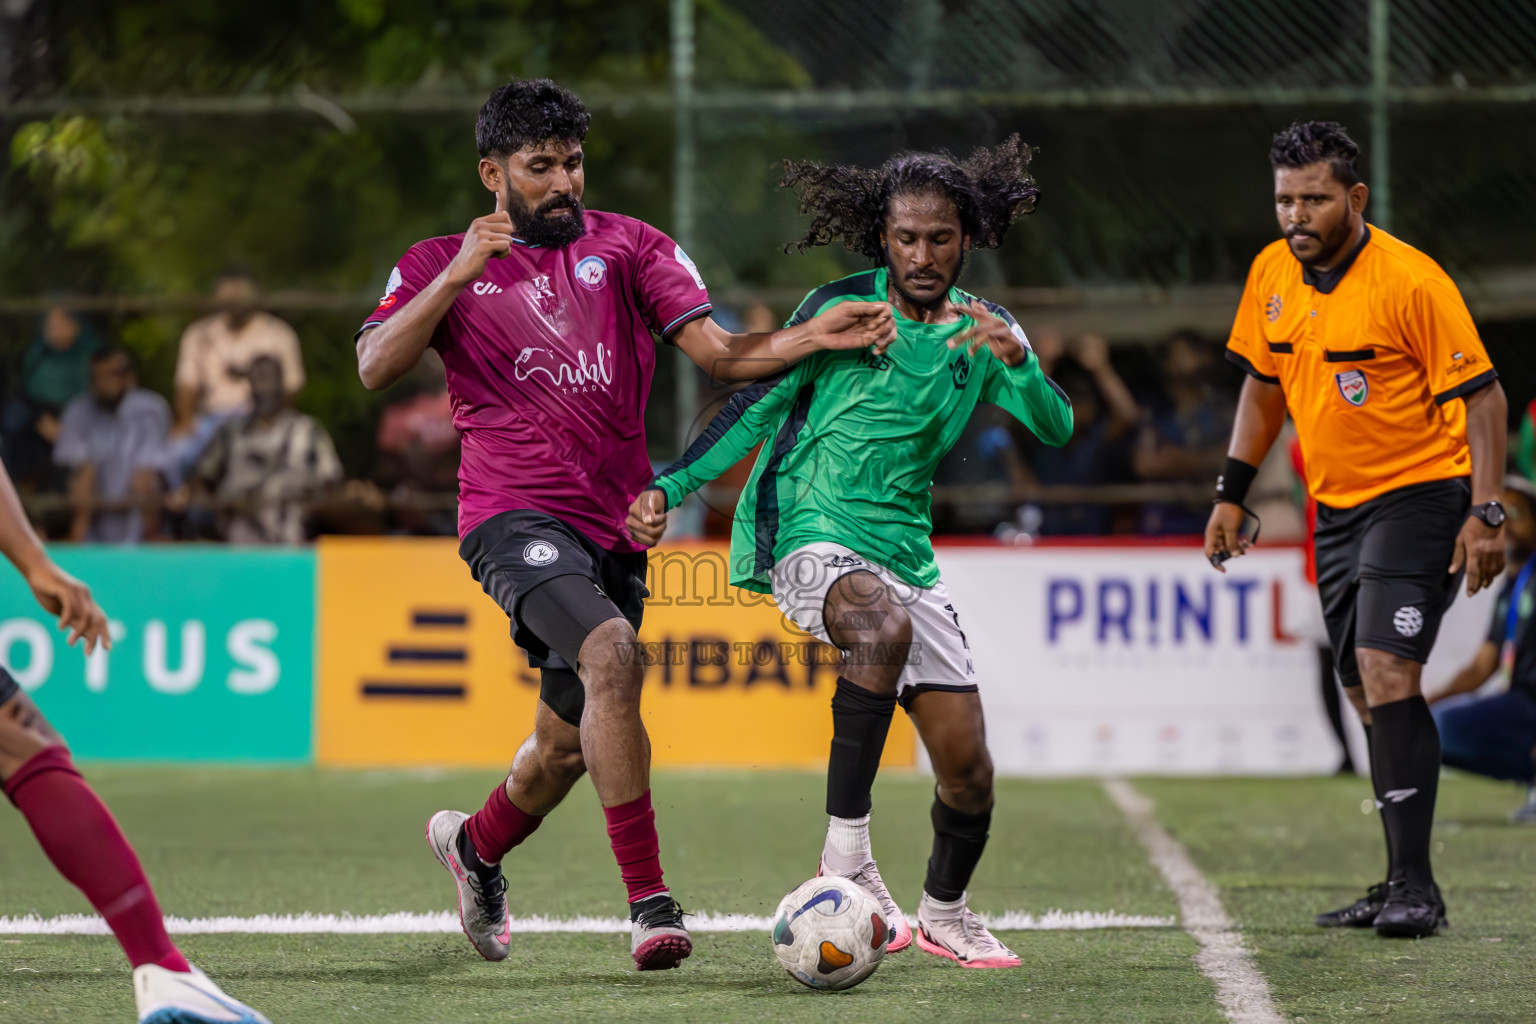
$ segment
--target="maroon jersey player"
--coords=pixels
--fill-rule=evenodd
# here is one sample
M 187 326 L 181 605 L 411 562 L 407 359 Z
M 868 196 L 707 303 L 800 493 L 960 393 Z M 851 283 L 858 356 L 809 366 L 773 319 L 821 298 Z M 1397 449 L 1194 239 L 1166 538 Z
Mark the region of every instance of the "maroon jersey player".
M 463 929 L 483 957 L 505 959 L 511 934 L 500 862 L 558 804 L 582 773 L 590 770 L 629 897 L 633 956 L 640 970 L 676 967 L 692 950 L 679 908 L 663 881 L 649 787 L 649 744 L 639 713 L 642 661 L 629 656 L 646 598 L 646 553 L 622 525 L 630 502 L 652 481 L 643 418 L 657 357 L 653 333 L 723 381 L 770 376 L 817 349 L 888 345 L 896 326 L 885 303 L 848 303 L 796 327 L 763 334 L 731 334 L 714 321 L 704 281 L 688 256 L 667 235 L 633 218 L 584 208 L 583 143 L 590 119 L 579 99 L 553 81 L 516 81 L 493 92 L 476 124 L 480 180 L 495 197 L 495 213 L 474 220 L 463 234 L 430 239 L 411 247 L 391 274 L 385 294 L 357 336 L 360 375 L 366 387 L 383 388 L 407 373 L 429 345 L 441 353 L 463 450 L 460 478 L 460 552 L 475 578 L 507 612 L 515 639 L 542 673 L 535 731 L 517 752 L 509 775 L 475 815 L 441 811 L 428 824 L 428 842 L 457 883 Z

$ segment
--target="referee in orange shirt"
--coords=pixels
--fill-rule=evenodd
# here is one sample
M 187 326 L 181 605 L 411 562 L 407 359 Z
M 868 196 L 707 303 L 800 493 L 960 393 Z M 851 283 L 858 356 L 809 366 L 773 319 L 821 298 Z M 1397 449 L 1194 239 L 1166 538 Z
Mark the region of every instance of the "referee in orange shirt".
M 1426 937 L 1445 924 L 1445 907 L 1430 864 L 1431 829 L 1442 753 L 1436 727 L 1420 688 L 1421 670 L 1464 570 L 1469 595 L 1494 582 L 1504 568 L 1502 482 L 1505 458 L 1507 401 L 1459 291 L 1435 261 L 1364 220 L 1368 190 L 1356 170 L 1359 148 L 1338 123 L 1295 124 L 1275 135 L 1271 150 L 1277 220 L 1284 235 L 1255 258 L 1230 336 L 1227 356 L 1247 372 L 1223 474 L 1205 535 L 1205 551 L 1215 566 L 1249 547 L 1244 497 L 1288 410 L 1298 429 L 1309 491 L 1318 504 L 1315 544 L 1319 592 L 1340 678 L 1366 726 L 1373 784 L 1386 835 L 1388 877 L 1352 906 L 1317 916 L 1319 926 L 1373 926 L 1382 936 Z

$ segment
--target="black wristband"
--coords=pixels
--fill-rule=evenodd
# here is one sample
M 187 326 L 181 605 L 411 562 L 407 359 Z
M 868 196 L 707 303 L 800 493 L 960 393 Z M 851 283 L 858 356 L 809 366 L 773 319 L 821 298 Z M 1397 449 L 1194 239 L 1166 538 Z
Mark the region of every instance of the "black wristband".
M 1241 505 L 1245 502 L 1248 492 L 1258 473 L 1258 467 L 1228 456 L 1216 485 L 1215 503 L 1225 502 Z

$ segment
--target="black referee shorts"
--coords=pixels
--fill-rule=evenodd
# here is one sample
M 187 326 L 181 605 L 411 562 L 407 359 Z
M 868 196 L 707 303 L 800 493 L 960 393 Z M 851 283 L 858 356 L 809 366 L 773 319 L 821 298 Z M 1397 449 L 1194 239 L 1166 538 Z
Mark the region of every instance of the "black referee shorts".
M 1335 509 L 1318 503 L 1315 547 L 1319 594 L 1338 673 L 1345 687 L 1362 684 L 1355 652 L 1360 647 L 1382 650 L 1422 664 L 1426 661 L 1435 641 L 1443 614 L 1454 599 L 1463 576 L 1446 572 L 1453 559 L 1455 540 L 1471 509 L 1469 480 L 1460 478 L 1414 485 L 1390 491 L 1351 509 Z
M 604 549 L 564 521 L 535 510 L 511 510 L 490 518 L 463 537 L 459 551 L 475 579 L 509 616 L 513 641 L 528 653 L 530 665 L 541 670 L 541 699 L 567 723 L 579 726 L 584 704 L 584 689 L 574 669 L 583 643 L 597 625 L 617 617 L 625 617 L 638 632 L 649 592 L 645 583 L 648 553 L 615 552 Z

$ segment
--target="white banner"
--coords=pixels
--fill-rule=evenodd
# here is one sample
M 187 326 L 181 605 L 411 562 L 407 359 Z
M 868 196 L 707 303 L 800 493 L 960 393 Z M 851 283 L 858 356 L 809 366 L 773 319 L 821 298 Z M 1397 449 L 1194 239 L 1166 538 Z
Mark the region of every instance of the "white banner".
M 1136 773 L 1189 774 L 1329 774 L 1342 756 L 1322 708 L 1317 648 L 1323 636 L 1316 592 L 1305 580 L 1300 549 L 1257 549 L 1217 574 L 1196 548 L 1118 547 L 975 548 L 940 547 L 938 560 L 975 658 L 987 721 L 989 745 L 999 774 L 1024 775 Z M 1458 600 L 1446 618 L 1424 680 L 1430 692 L 1443 684 L 1482 642 L 1491 609 L 1491 593 Z

